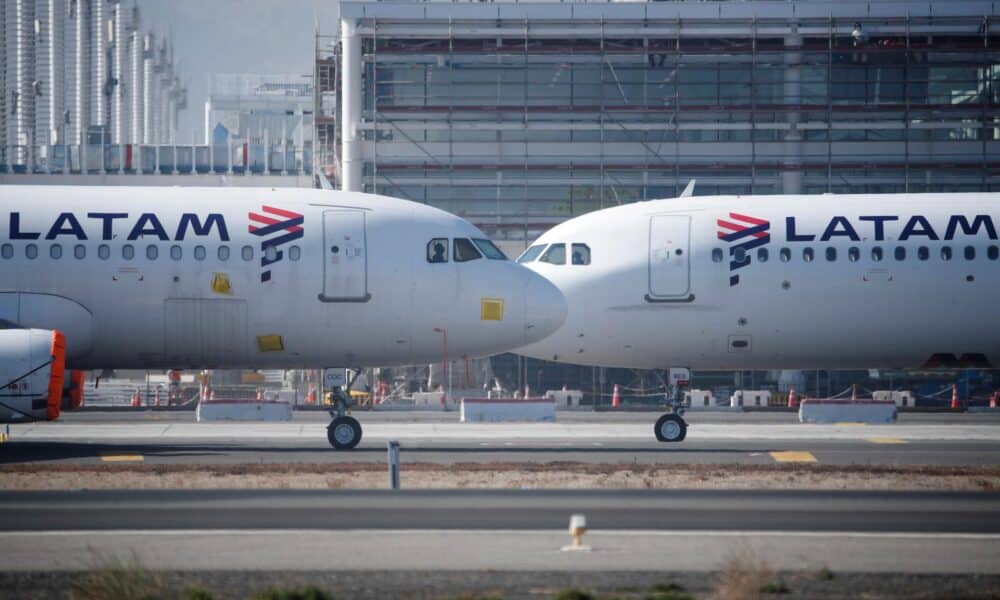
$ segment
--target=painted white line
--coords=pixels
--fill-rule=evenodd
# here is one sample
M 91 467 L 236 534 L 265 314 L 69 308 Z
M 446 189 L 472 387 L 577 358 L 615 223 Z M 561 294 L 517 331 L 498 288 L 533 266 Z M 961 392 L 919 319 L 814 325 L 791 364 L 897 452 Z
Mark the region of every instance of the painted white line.
M 348 534 L 355 535 L 455 535 L 488 536 L 512 535 L 517 536 L 552 535 L 567 536 L 565 529 L 549 530 L 518 530 L 398 529 L 174 529 L 168 530 L 123 529 L 119 530 L 82 530 L 4 531 L 1 535 L 5 538 L 16 536 L 23 537 L 122 536 L 161 536 L 166 537 L 189 536 L 216 536 L 220 535 L 237 536 L 283 535 L 287 536 Z M 862 539 L 910 539 L 1000 541 L 1000 534 L 987 533 L 907 532 L 786 531 L 759 530 L 739 530 L 727 531 L 703 530 L 590 530 L 586 536 L 664 537 L 691 536 L 725 538 L 748 537 L 774 537 Z

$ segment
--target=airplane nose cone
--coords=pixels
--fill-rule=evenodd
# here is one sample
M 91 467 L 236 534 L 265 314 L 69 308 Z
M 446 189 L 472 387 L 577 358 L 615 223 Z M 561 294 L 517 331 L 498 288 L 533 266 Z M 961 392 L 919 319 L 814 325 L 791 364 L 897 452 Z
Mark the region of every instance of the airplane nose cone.
M 566 299 L 560 290 L 548 280 L 532 271 L 526 290 L 525 305 L 525 343 L 530 344 L 542 340 L 557 331 L 563 324 L 566 319 L 568 310 Z

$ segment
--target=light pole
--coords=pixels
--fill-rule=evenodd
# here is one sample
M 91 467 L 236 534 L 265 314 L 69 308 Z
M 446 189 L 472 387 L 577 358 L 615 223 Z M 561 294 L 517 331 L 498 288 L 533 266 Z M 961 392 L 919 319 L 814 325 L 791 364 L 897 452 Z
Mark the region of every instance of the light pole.
M 447 333 L 444 328 L 435 327 L 434 331 L 443 335 L 443 350 L 442 373 L 442 377 L 445 377 L 445 373 L 447 372 L 447 399 L 450 400 L 452 391 L 451 387 L 451 377 L 450 368 L 448 368 L 448 350 Z

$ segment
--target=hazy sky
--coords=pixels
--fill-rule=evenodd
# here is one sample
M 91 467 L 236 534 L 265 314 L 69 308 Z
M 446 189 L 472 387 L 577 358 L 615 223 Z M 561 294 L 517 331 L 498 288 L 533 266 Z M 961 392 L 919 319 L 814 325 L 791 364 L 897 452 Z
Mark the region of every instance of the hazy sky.
M 188 88 L 188 108 L 180 113 L 178 141 L 187 144 L 195 134 L 197 143 L 203 142 L 204 103 L 207 97 L 208 77 L 211 73 L 311 74 L 314 51 L 314 35 L 317 20 L 322 33 L 331 34 L 337 31 L 338 2 L 334 0 L 136 0 L 140 10 L 143 30 L 153 29 L 161 39 L 165 34 L 173 38 L 174 54 L 181 78 Z

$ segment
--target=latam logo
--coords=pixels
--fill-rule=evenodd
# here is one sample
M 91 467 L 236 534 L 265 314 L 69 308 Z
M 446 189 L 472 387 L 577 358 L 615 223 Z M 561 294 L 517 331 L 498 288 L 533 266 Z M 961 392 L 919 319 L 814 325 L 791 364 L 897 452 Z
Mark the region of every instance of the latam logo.
M 770 221 L 737 213 L 730 211 L 728 219 L 721 218 L 716 221 L 719 228 L 717 234 L 719 239 L 730 243 L 729 252 L 731 259 L 729 264 L 730 274 L 730 286 L 737 286 L 740 281 L 738 270 L 749 265 L 751 261 L 750 250 L 765 245 L 771 241 L 770 232 Z
M 271 270 L 267 267 L 282 260 L 284 256 L 281 246 L 302 238 L 304 234 L 303 223 L 305 218 L 302 214 L 264 205 L 260 213 L 250 212 L 248 216 L 251 223 L 248 227 L 249 233 L 262 238 L 260 247 L 261 259 L 261 272 L 260 279 L 262 283 L 271 281 Z

